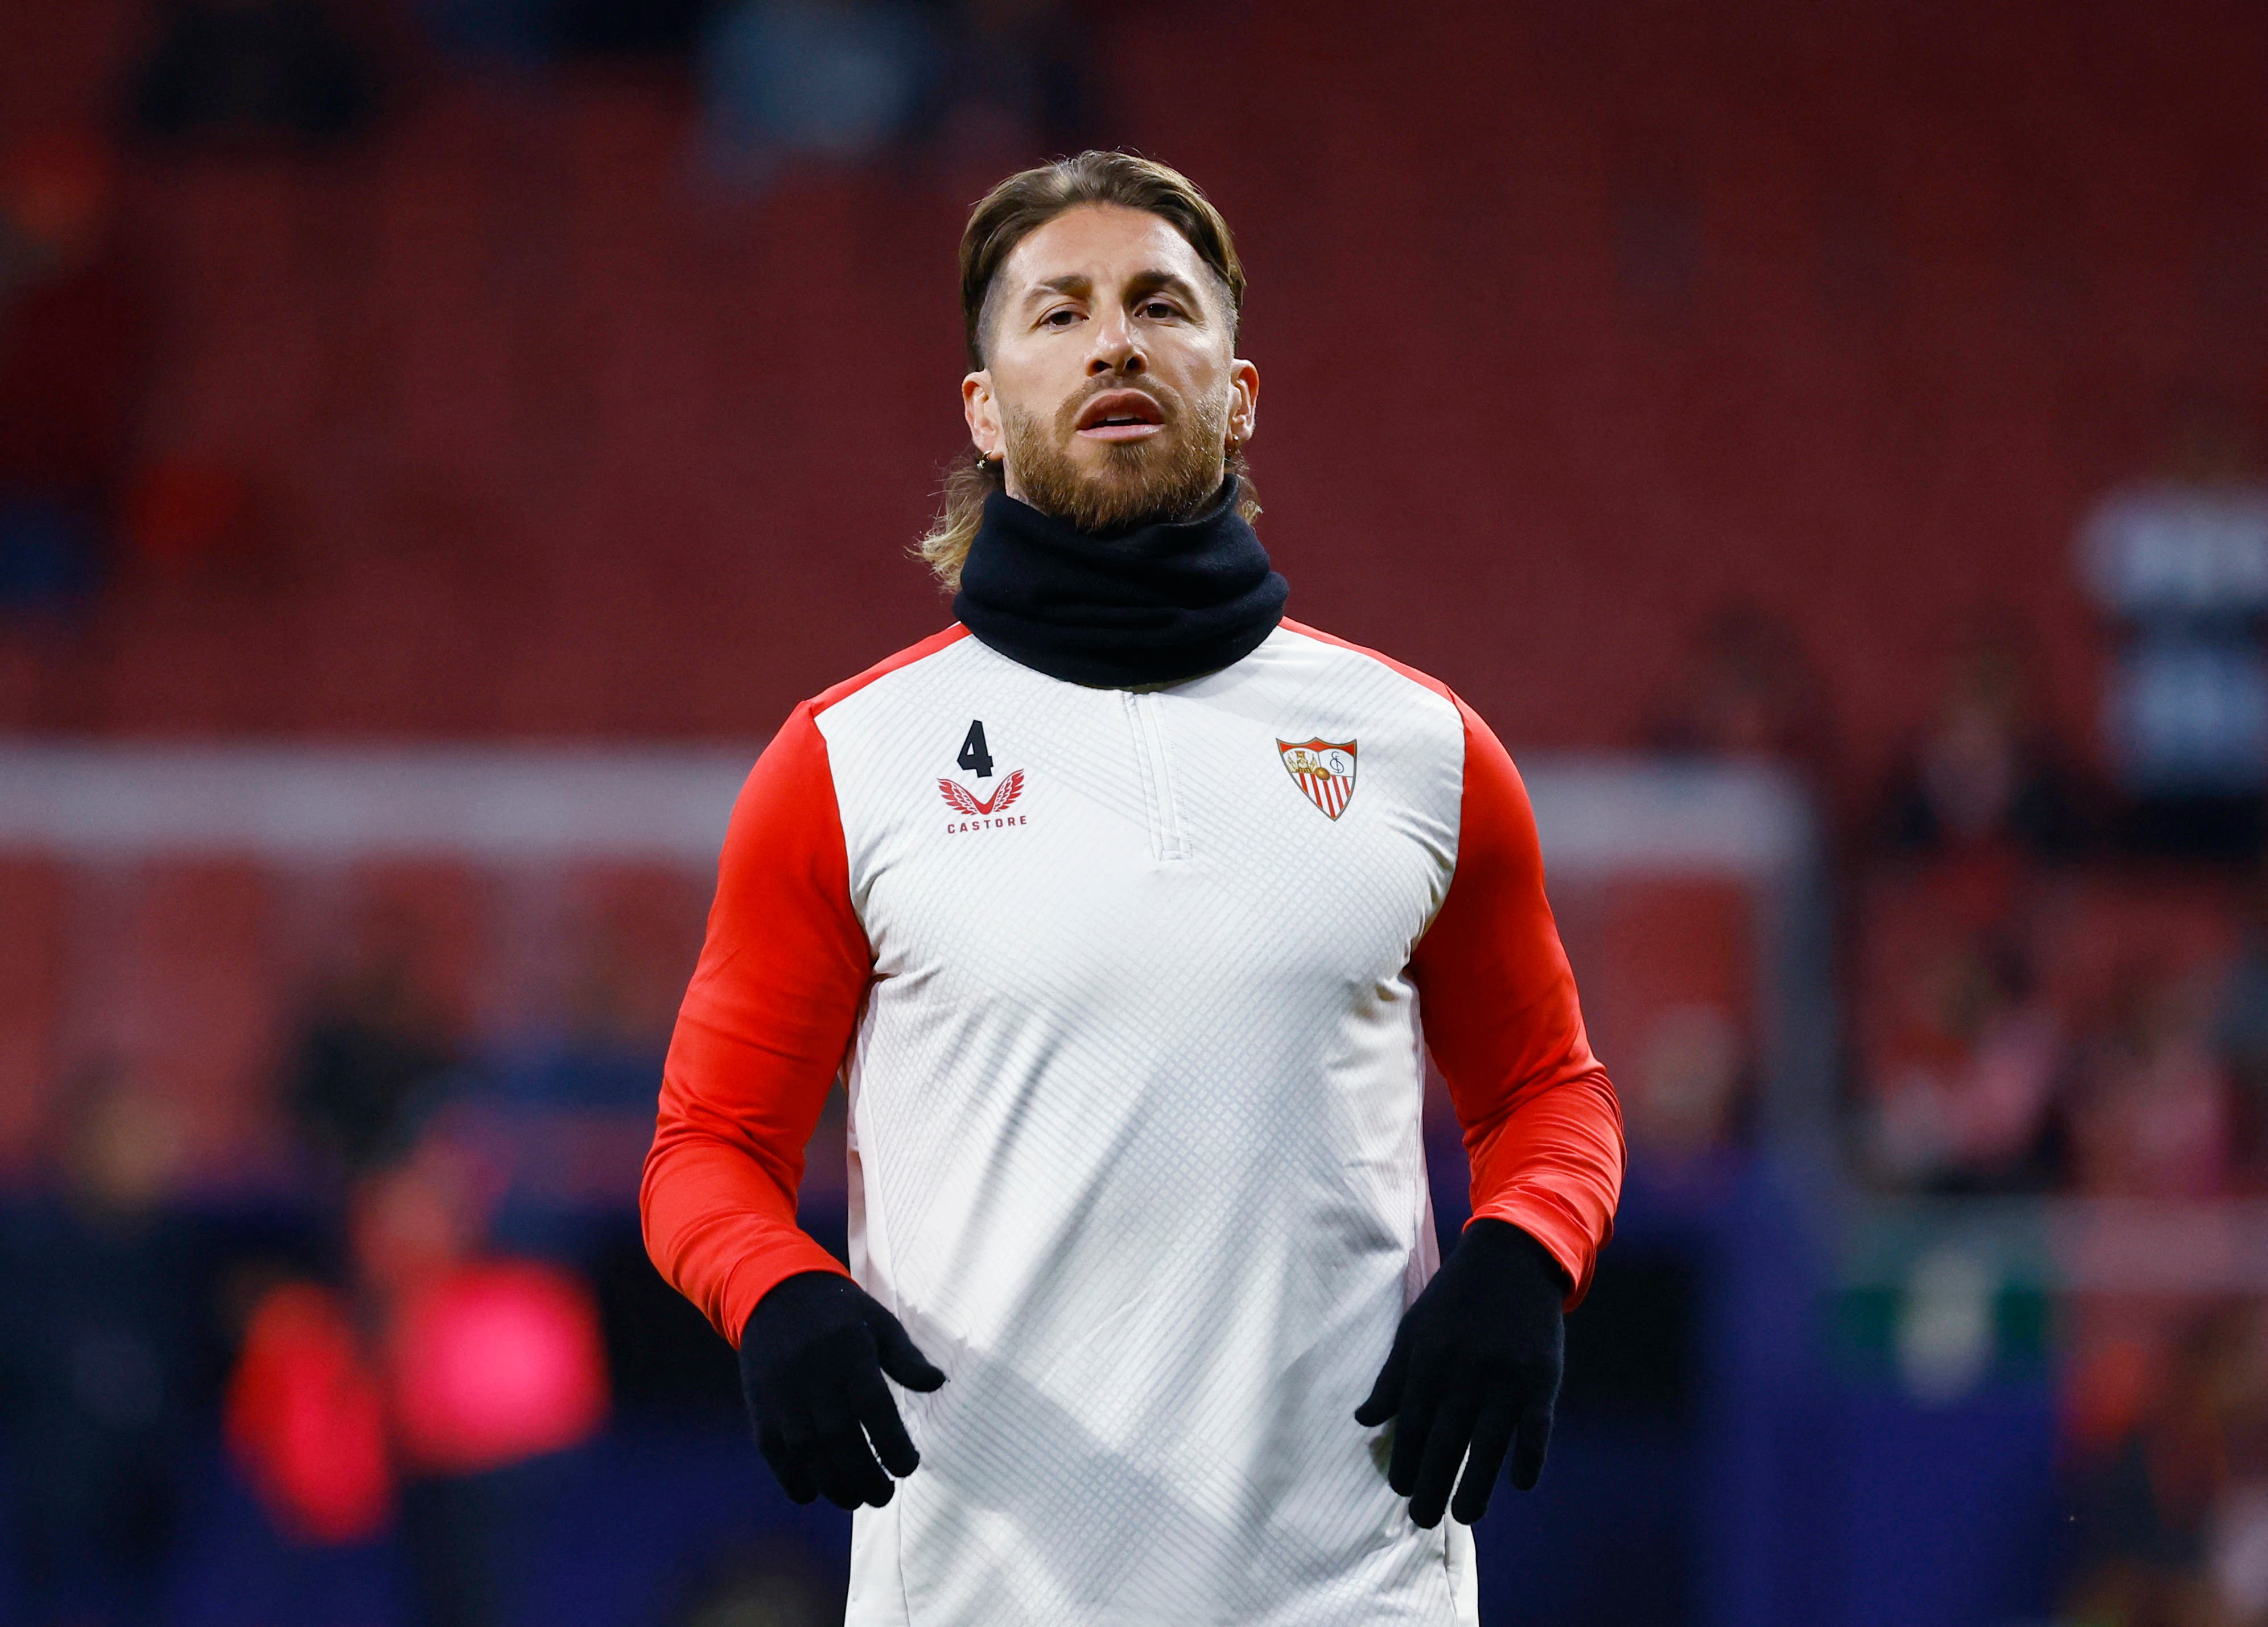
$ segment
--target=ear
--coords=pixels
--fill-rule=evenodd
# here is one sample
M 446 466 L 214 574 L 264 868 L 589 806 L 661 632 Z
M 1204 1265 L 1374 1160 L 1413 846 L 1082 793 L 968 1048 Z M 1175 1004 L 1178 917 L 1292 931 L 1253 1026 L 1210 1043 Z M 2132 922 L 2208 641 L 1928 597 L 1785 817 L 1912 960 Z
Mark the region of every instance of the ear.
M 1005 438 L 999 410 L 988 369 L 968 373 L 961 385 L 965 416 L 971 439 L 980 454 L 988 459 L 999 459 L 1005 455 Z
M 1250 441 L 1256 431 L 1259 374 L 1254 364 L 1243 358 L 1231 358 L 1231 398 L 1226 429 L 1227 440 L 1232 446 L 1241 448 Z

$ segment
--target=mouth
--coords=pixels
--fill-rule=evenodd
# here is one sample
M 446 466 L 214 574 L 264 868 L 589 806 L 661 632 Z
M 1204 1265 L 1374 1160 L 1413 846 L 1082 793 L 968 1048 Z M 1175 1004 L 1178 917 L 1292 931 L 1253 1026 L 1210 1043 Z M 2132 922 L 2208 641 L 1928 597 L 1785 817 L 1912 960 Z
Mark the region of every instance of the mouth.
M 1157 401 L 1144 391 L 1130 389 L 1106 391 L 1089 401 L 1079 413 L 1073 428 L 1081 438 L 1111 442 L 1140 440 L 1158 434 L 1164 426 L 1164 411 Z

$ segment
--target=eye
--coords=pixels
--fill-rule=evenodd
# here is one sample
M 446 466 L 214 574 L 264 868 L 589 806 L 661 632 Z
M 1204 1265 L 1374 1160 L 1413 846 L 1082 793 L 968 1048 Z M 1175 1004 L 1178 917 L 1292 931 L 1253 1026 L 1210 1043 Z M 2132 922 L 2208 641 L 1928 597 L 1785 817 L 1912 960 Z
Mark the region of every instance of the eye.
M 1162 298 L 1152 298 L 1144 301 L 1138 308 L 1138 315 L 1156 320 L 1174 320 L 1181 315 L 1178 306 Z
M 1041 320 L 1041 326 L 1060 328 L 1067 327 L 1078 320 L 1078 312 L 1069 307 L 1059 307 L 1047 313 Z

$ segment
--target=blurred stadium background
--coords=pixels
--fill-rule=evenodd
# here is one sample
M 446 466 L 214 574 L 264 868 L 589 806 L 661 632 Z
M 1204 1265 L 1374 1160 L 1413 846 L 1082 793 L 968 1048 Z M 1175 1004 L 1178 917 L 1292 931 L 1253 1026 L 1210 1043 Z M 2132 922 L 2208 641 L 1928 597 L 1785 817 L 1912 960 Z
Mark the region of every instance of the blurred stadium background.
M 951 255 L 966 205 L 1006 170 L 1083 144 L 1131 144 L 1189 170 L 1227 210 L 1254 278 L 1245 346 L 1268 386 L 1255 467 L 1295 615 L 1440 674 L 1492 719 L 1531 776 L 1564 929 L 1633 1138 L 1624 1219 L 1572 1336 L 1563 1428 L 1542 1491 L 1499 1500 L 1482 1528 L 1484 1616 L 1505 1627 L 2248 1627 L 2268 1614 L 2268 13 L 2238 0 L 1369 5 L 1253 0 L 1099 9 L 1025 0 L 4 0 L 0 6 L 0 1623 L 800 1626 L 839 1618 L 847 1520 L 786 1504 L 745 1440 L 728 1353 L 645 1264 L 632 1204 L 658 1071 L 737 777 L 794 701 L 943 624 L 948 614 L 905 553 L 961 439 Z M 820 1236 L 843 1234 L 839 1111 L 821 1126 L 804 1207 Z M 1434 1112 L 1439 1218 L 1461 1218 L 1462 1153 Z

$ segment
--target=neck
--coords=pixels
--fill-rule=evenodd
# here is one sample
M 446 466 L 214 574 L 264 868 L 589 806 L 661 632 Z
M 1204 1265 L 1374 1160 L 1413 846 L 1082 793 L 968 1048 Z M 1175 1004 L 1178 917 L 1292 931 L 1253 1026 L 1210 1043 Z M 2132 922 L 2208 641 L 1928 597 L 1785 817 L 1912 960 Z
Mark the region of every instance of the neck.
M 1101 531 L 1085 531 L 1003 490 L 990 497 L 963 570 L 955 613 L 982 641 L 1012 659 L 1054 677 L 1099 687 L 1129 688 L 1179 681 L 1233 664 L 1257 647 L 1279 620 L 1287 589 L 1239 508 L 1240 483 L 1232 475 L 1195 514 Z

